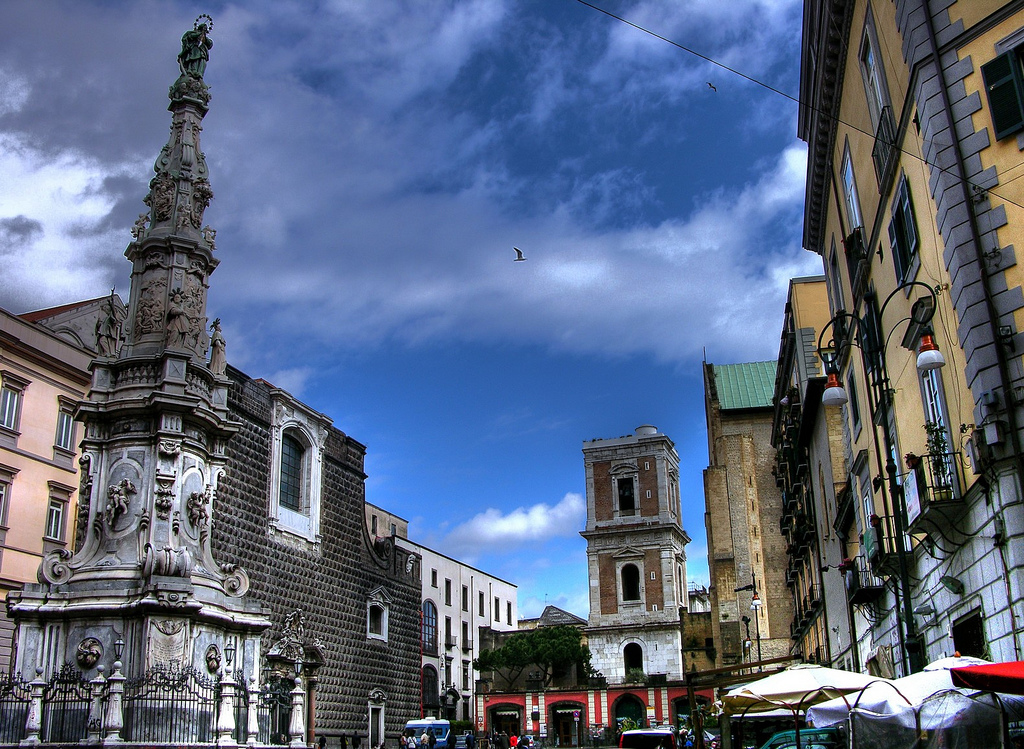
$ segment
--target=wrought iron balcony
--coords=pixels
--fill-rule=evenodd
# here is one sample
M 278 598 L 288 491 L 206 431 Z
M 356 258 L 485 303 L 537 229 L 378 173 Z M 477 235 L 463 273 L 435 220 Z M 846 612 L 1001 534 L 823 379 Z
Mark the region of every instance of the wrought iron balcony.
M 963 517 L 967 509 L 961 490 L 960 470 L 961 462 L 959 453 L 933 453 L 920 456 L 907 456 L 913 472 L 904 486 L 910 532 L 940 532 Z
M 863 557 L 858 556 L 852 559 L 846 560 L 840 568 L 845 578 L 847 597 L 851 604 L 869 603 L 875 601 L 884 593 L 884 580 L 871 573 Z
M 902 543 L 904 553 L 908 552 L 906 536 L 899 538 L 895 535 L 893 518 L 889 516 L 882 516 L 872 515 L 870 519 L 870 526 L 863 534 L 864 544 L 867 550 L 871 569 L 874 575 L 882 576 L 896 574 L 899 564 L 898 555 L 900 550 L 897 544 Z

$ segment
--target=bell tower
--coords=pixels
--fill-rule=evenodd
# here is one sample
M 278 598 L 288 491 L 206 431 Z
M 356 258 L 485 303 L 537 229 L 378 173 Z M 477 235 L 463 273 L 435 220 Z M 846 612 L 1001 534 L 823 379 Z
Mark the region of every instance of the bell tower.
M 680 521 L 679 460 L 672 440 L 652 426 L 644 425 L 624 437 L 589 441 L 583 444 L 587 493 L 587 527 L 581 534 L 587 541 L 590 599 L 590 612 L 587 634 L 594 667 L 613 683 L 623 683 L 629 676 L 663 674 L 669 679 L 681 679 L 680 616 L 687 594 L 685 546 L 690 540 Z

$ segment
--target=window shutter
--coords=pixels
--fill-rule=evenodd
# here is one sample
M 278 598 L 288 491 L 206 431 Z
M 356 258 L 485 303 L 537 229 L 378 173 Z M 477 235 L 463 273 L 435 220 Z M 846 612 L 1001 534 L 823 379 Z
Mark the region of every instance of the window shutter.
M 903 184 L 903 191 L 901 209 L 903 214 L 904 232 L 904 236 L 906 244 L 906 253 L 909 261 L 918 252 L 918 236 L 911 194 L 909 184 L 904 177 Z
M 903 254 L 901 250 L 900 239 L 897 224 L 897 220 L 894 216 L 888 226 L 888 231 L 893 260 L 894 261 L 897 281 L 901 283 L 905 276 L 906 268 L 903 267 Z
M 981 69 L 995 131 L 996 141 L 1024 129 L 1024 87 L 1016 51 L 1009 51 L 983 65 Z

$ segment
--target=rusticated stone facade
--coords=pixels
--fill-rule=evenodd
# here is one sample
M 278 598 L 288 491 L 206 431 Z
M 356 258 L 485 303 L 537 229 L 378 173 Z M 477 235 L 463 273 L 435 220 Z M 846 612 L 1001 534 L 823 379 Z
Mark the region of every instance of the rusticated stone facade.
M 318 644 L 324 663 L 315 672 L 315 734 L 333 738 L 341 733 L 362 735 L 364 747 L 380 727 L 373 724 L 374 708 L 382 708 L 384 735 L 394 736 L 410 718 L 420 715 L 420 596 L 417 557 L 394 547 L 391 539 L 370 540 L 364 526 L 364 446 L 331 425 L 324 428 L 319 500 L 319 536 L 311 541 L 276 527 L 271 521 L 274 409 L 283 393 L 269 384 L 228 368 L 231 384 L 228 400 L 230 414 L 241 426 L 227 448 L 228 469 L 217 497 L 213 545 L 222 560 L 245 565 L 251 579 L 250 597 L 268 608 L 273 625 L 263 643 L 267 654 L 282 635 L 286 617 L 298 609 L 303 612 L 306 641 Z M 368 636 L 368 601 L 383 600 L 387 609 L 384 639 Z

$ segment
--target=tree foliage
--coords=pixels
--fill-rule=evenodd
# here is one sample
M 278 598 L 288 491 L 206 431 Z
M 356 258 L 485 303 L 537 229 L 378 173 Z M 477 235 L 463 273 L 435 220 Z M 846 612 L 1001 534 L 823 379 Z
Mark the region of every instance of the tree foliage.
M 549 686 L 553 677 L 558 673 L 563 672 L 577 664 L 580 668 L 580 675 L 592 675 L 592 669 L 589 648 L 582 643 L 582 631 L 570 625 L 556 625 L 512 634 L 501 647 L 494 650 L 483 650 L 474 662 L 474 667 L 479 670 L 496 672 L 511 686 L 528 667 L 534 666 L 543 674 L 544 687 Z

